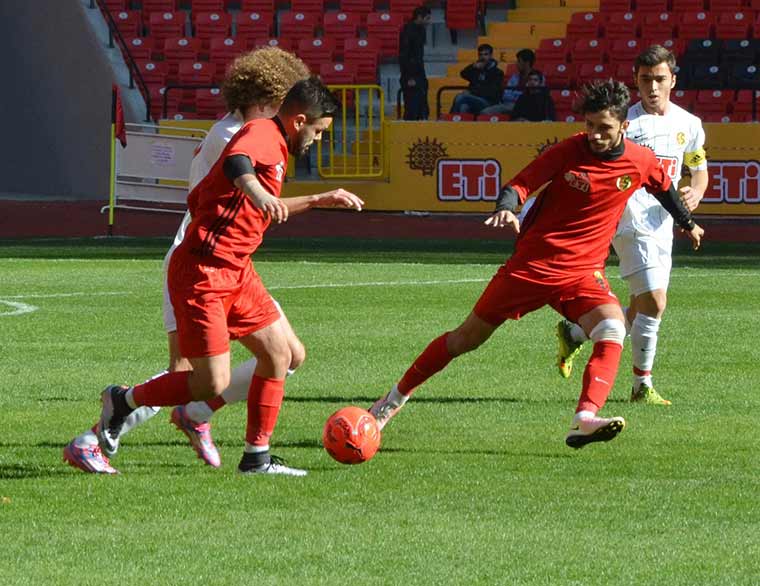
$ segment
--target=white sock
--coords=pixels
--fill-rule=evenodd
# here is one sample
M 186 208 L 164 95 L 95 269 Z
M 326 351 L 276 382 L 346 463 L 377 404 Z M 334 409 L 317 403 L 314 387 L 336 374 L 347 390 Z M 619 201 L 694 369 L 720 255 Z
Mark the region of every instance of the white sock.
M 73 439 L 73 444 L 77 447 L 83 448 L 99 444 L 98 443 L 98 439 L 96 435 L 91 428 L 87 430 Z
M 132 410 L 137 409 L 138 405 L 136 403 L 134 399 L 134 387 L 130 387 L 127 391 L 125 397 L 125 399 L 127 403 Z
M 570 335 L 573 341 L 582 343 L 587 342 L 589 338 L 581 327 L 577 324 L 573 323 L 570 329 Z
M 187 417 L 196 423 L 205 423 L 210 419 L 214 412 L 209 406 L 206 401 L 194 401 L 185 405 L 185 413 Z
M 658 332 L 661 320 L 638 312 L 633 322 L 631 330 L 631 340 L 633 363 L 634 368 L 646 374 L 637 375 L 634 371 L 633 380 L 634 387 L 638 387 L 642 383 L 652 387 L 652 381 L 651 372 L 655 358 L 658 336 Z
M 403 406 L 410 397 L 399 392 L 397 385 L 394 384 L 391 390 L 388 394 L 388 402 L 396 408 Z
M 230 385 L 223 391 L 222 395 L 226 404 L 230 404 L 247 400 L 249 390 L 257 363 L 257 359 L 253 357 L 234 368 L 231 374 Z
M 269 451 L 269 445 L 263 446 L 255 446 L 246 442 L 244 450 L 245 453 L 261 453 Z
M 576 413 L 573 419 L 573 423 L 575 423 L 580 420 L 584 419 L 588 419 L 596 417 L 596 414 L 592 412 L 587 410 L 583 410 Z

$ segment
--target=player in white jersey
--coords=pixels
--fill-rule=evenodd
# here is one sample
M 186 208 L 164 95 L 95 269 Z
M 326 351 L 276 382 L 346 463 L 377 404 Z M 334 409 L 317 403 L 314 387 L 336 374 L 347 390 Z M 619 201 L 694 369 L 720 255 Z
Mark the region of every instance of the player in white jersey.
M 229 112 L 212 126 L 192 161 L 189 176 L 189 192 L 207 175 L 229 141 L 245 122 L 258 118 L 269 118 L 275 115 L 286 93 L 295 82 L 308 77 L 309 71 L 306 65 L 294 55 L 271 46 L 250 52 L 236 59 L 227 73 L 221 89 Z M 215 411 L 227 404 L 246 400 L 251 379 L 257 360 L 253 358 L 241 364 L 232 371 L 230 385 L 220 396 L 208 401 L 198 401 L 173 409 L 170 421 L 188 437 L 199 458 L 210 466 L 217 467 L 221 464 L 218 451 L 211 438 L 209 420 Z M 115 441 L 106 434 L 98 434 L 97 425 L 76 437 L 64 449 L 64 461 L 86 472 L 113 474 L 117 473 L 101 450 L 112 456 L 118 449 L 120 437 L 154 416 L 159 408 L 141 407 L 131 413 Z M 192 366 L 179 352 L 174 311 L 169 298 L 167 285 L 164 277 L 163 319 L 168 338 L 169 354 L 169 371 L 189 370 Z M 284 313 L 280 309 L 282 325 L 285 329 L 292 357 L 289 374 L 305 360 L 305 348 L 294 332 Z M 165 276 L 172 253 L 183 240 L 191 216 L 187 212 L 164 259 Z
M 654 388 L 651 374 L 656 352 L 658 333 L 662 316 L 665 310 L 672 260 L 673 220 L 656 199 L 642 188 L 630 198 L 612 244 L 620 260 L 620 275 L 628 282 L 631 303 L 626 310 L 627 326 L 631 335 L 633 364 L 632 401 L 656 405 L 671 405 Z M 653 45 L 641 53 L 635 61 L 634 72 L 641 100 L 629 109 L 627 138 L 652 149 L 676 185 L 680 182 L 683 165 L 690 170 L 690 184 L 681 188 L 681 197 L 690 212 L 697 207 L 708 185 L 707 163 L 704 148 L 705 136 L 701 120 L 670 101 L 670 94 L 676 82 L 674 55 L 660 45 Z M 564 320 L 557 325 L 558 344 L 558 368 L 565 378 L 570 376 L 573 361 L 586 337 L 581 328 Z

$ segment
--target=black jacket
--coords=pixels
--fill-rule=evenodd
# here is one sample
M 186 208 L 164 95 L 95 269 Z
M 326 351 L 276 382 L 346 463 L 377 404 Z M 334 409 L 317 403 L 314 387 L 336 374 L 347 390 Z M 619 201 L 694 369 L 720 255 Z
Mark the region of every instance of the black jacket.
M 495 104 L 499 102 L 502 90 L 504 75 L 503 71 L 499 68 L 498 63 L 495 59 L 490 59 L 483 69 L 478 69 L 472 64 L 467 66 L 460 72 L 460 76 L 469 82 L 469 91 L 474 95 L 488 100 L 491 104 Z
M 516 120 L 521 119 L 535 122 L 555 119 L 555 110 L 554 103 L 546 87 L 534 87 L 530 88 L 525 88 L 515 104 L 512 114 L 512 120 Z
M 417 79 L 426 77 L 424 66 L 424 47 L 426 40 L 426 33 L 424 25 L 408 22 L 401 29 L 399 40 L 399 55 L 400 75 L 402 83 L 411 78 Z

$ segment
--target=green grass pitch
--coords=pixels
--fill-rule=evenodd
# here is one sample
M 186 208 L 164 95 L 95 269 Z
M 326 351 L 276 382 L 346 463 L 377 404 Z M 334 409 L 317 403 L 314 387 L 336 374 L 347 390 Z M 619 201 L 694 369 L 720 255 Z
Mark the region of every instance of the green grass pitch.
M 235 470 L 242 450 L 245 410 L 241 404 L 219 411 L 212 424 L 224 465 L 218 471 L 204 467 L 168 420 L 168 409 L 127 437 L 113 463 L 122 473 L 118 478 L 86 475 L 61 462 L 64 443 L 97 420 L 100 390 L 108 383 L 136 383 L 165 368 L 166 352 L 160 314 L 162 262 L 166 241 L 0 242 L 0 585 L 245 585 L 363 584 L 368 585 L 760 585 L 760 247 L 707 245 L 698 255 L 681 250 L 675 260 L 669 307 L 662 328 L 654 380 L 660 392 L 674 402 L 669 409 L 629 404 L 630 351 L 626 348 L 616 386 L 603 413 L 625 416 L 629 426 L 615 441 L 572 451 L 563 442 L 579 392 L 581 369 L 567 382 L 556 374 L 554 326 L 558 316 L 547 308 L 504 326 L 480 350 L 459 359 L 425 385 L 386 430 L 381 450 L 371 462 L 350 468 L 333 462 L 320 446 L 321 428 L 328 415 L 348 403 L 366 407 L 392 384 L 431 339 L 462 321 L 507 251 L 500 242 L 381 243 L 328 241 L 270 242 L 256 256 L 256 266 L 308 348 L 307 362 L 289 381 L 272 451 L 311 472 L 305 479 L 239 476 Z M 607 275 L 618 295 L 628 297 L 613 261 Z M 235 362 L 245 357 L 236 347 Z

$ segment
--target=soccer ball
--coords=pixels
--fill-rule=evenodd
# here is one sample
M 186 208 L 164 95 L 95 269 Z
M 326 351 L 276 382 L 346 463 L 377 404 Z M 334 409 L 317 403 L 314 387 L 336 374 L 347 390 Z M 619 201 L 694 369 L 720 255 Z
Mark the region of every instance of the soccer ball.
M 380 447 L 381 433 L 372 414 L 360 407 L 350 406 L 341 409 L 332 414 L 326 422 L 323 432 L 323 444 L 327 452 L 337 461 L 344 464 L 356 464 L 364 462 L 372 458 Z

